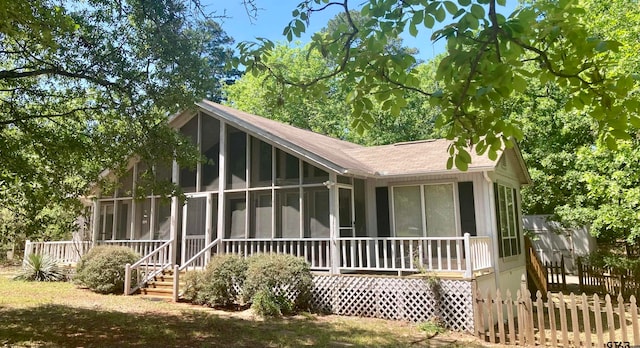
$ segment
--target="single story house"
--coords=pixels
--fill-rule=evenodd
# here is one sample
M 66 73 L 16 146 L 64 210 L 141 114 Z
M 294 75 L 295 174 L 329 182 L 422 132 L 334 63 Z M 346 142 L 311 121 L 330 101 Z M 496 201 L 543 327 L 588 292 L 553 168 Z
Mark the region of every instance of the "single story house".
M 386 305 L 395 313 L 377 316 L 422 320 L 431 313 L 415 298 L 425 282 L 414 274 L 422 272 L 440 279 L 448 310 L 444 315 L 464 323 L 450 324 L 453 328 L 470 329 L 474 321 L 470 312 L 473 282 L 482 292 L 508 289 L 514 294 L 520 287 L 521 278 L 526 272 L 521 218 L 520 187 L 532 183 L 517 146 L 503 151 L 495 161 L 473 154 L 468 170 L 446 169 L 449 140 L 427 140 L 368 147 L 329 137 L 204 100 L 193 109 L 170 118 L 170 125 L 190 139 L 206 159 L 193 170 L 186 168 L 155 168 L 156 173 L 172 180 L 184 190 L 187 200 L 183 205 L 175 196 L 169 204 L 154 195 L 138 201 L 131 197 L 138 177 L 148 169 L 132 160 L 127 173 L 113 192 L 102 192 L 93 199 L 92 235 L 94 243 L 129 245 L 146 256 L 137 266 L 153 264 L 164 270 L 178 266 L 181 270 L 204 265 L 214 253 L 235 253 L 245 255 L 260 252 L 289 253 L 306 258 L 316 275 L 318 292 L 326 294 L 348 287 L 353 295 L 344 296 L 346 309 L 335 303 L 326 304 L 334 313 L 375 315 L 365 307 L 376 301 L 397 301 Z M 399 313 L 399 300 L 421 312 L 417 317 Z M 404 293 L 404 300 L 385 292 L 388 287 Z M 149 281 L 142 278 L 140 287 Z

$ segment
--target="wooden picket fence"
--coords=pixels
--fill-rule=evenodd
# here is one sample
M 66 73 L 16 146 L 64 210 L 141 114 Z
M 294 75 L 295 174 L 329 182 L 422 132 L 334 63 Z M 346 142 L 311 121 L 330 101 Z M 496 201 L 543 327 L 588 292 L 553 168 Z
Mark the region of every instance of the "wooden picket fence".
M 539 290 L 534 301 L 526 288 L 521 288 L 514 299 L 508 290 L 504 297 L 498 290 L 494 296 L 490 293 L 482 295 L 475 289 L 474 312 L 475 334 L 486 341 L 508 345 L 567 347 L 606 347 L 608 342 L 622 342 L 621 346 L 640 345 L 640 325 L 638 321 L 638 309 L 635 296 L 631 296 L 626 304 L 620 294 L 614 302 L 609 295 L 605 296 L 603 302 L 598 295 L 588 296 L 584 294 L 577 296 L 572 293 L 568 296 L 558 293 L 548 293 L 545 302 Z

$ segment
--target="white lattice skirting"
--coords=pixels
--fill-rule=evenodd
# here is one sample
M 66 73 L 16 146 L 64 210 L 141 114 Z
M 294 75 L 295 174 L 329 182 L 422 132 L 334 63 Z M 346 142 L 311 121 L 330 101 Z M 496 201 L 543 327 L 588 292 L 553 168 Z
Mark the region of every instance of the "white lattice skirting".
M 439 291 L 433 291 L 425 279 L 376 276 L 322 275 L 315 275 L 312 304 L 315 309 L 340 315 L 373 317 L 377 318 L 418 322 L 426 321 L 434 317 L 440 317 L 448 328 L 455 331 L 464 331 L 473 332 L 473 315 L 471 281 L 439 279 Z

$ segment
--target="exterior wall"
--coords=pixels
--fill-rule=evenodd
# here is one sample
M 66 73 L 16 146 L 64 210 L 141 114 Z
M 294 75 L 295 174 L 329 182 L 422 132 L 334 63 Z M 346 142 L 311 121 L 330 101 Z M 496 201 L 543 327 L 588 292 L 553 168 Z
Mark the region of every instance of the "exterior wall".
M 509 290 L 514 299 L 517 291 L 521 289 L 521 280 L 524 275 L 526 280 L 526 265 L 522 265 L 518 267 L 513 267 L 508 270 L 504 271 L 498 273 L 499 281 L 499 288 L 502 294 L 506 294 L 506 291 Z
M 496 230 L 494 249 L 496 257 L 496 282 L 503 293 L 509 288 L 514 296 L 519 287 L 521 274 L 526 274 L 526 260 L 524 250 L 524 241 L 522 223 L 519 223 L 518 228 L 520 248 L 520 254 L 507 257 L 499 257 L 499 244 L 498 235 Z M 520 186 L 523 179 L 520 173 L 519 163 L 514 150 L 505 150 L 502 157 L 496 167 L 496 171 L 488 174 L 492 182 L 515 189 L 516 193 L 517 211 L 516 222 L 522 221 L 521 201 Z M 492 207 L 489 213 L 492 220 L 492 226 L 497 226 L 497 218 L 495 210 L 495 197 L 493 184 L 490 184 L 487 188 L 490 192 L 491 205 Z

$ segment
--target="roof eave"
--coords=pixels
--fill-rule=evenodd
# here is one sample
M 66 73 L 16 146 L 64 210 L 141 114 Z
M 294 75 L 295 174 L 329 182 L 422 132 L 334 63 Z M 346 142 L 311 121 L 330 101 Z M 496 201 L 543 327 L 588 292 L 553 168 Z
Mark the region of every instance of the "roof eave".
M 374 177 L 379 178 L 401 178 L 421 176 L 440 175 L 454 175 L 468 173 L 475 173 L 480 172 L 491 171 L 495 170 L 495 166 L 479 166 L 475 167 L 469 168 L 467 171 L 461 171 L 457 169 L 429 171 L 423 172 L 417 172 L 397 174 L 387 174 L 379 172 L 375 173 Z

